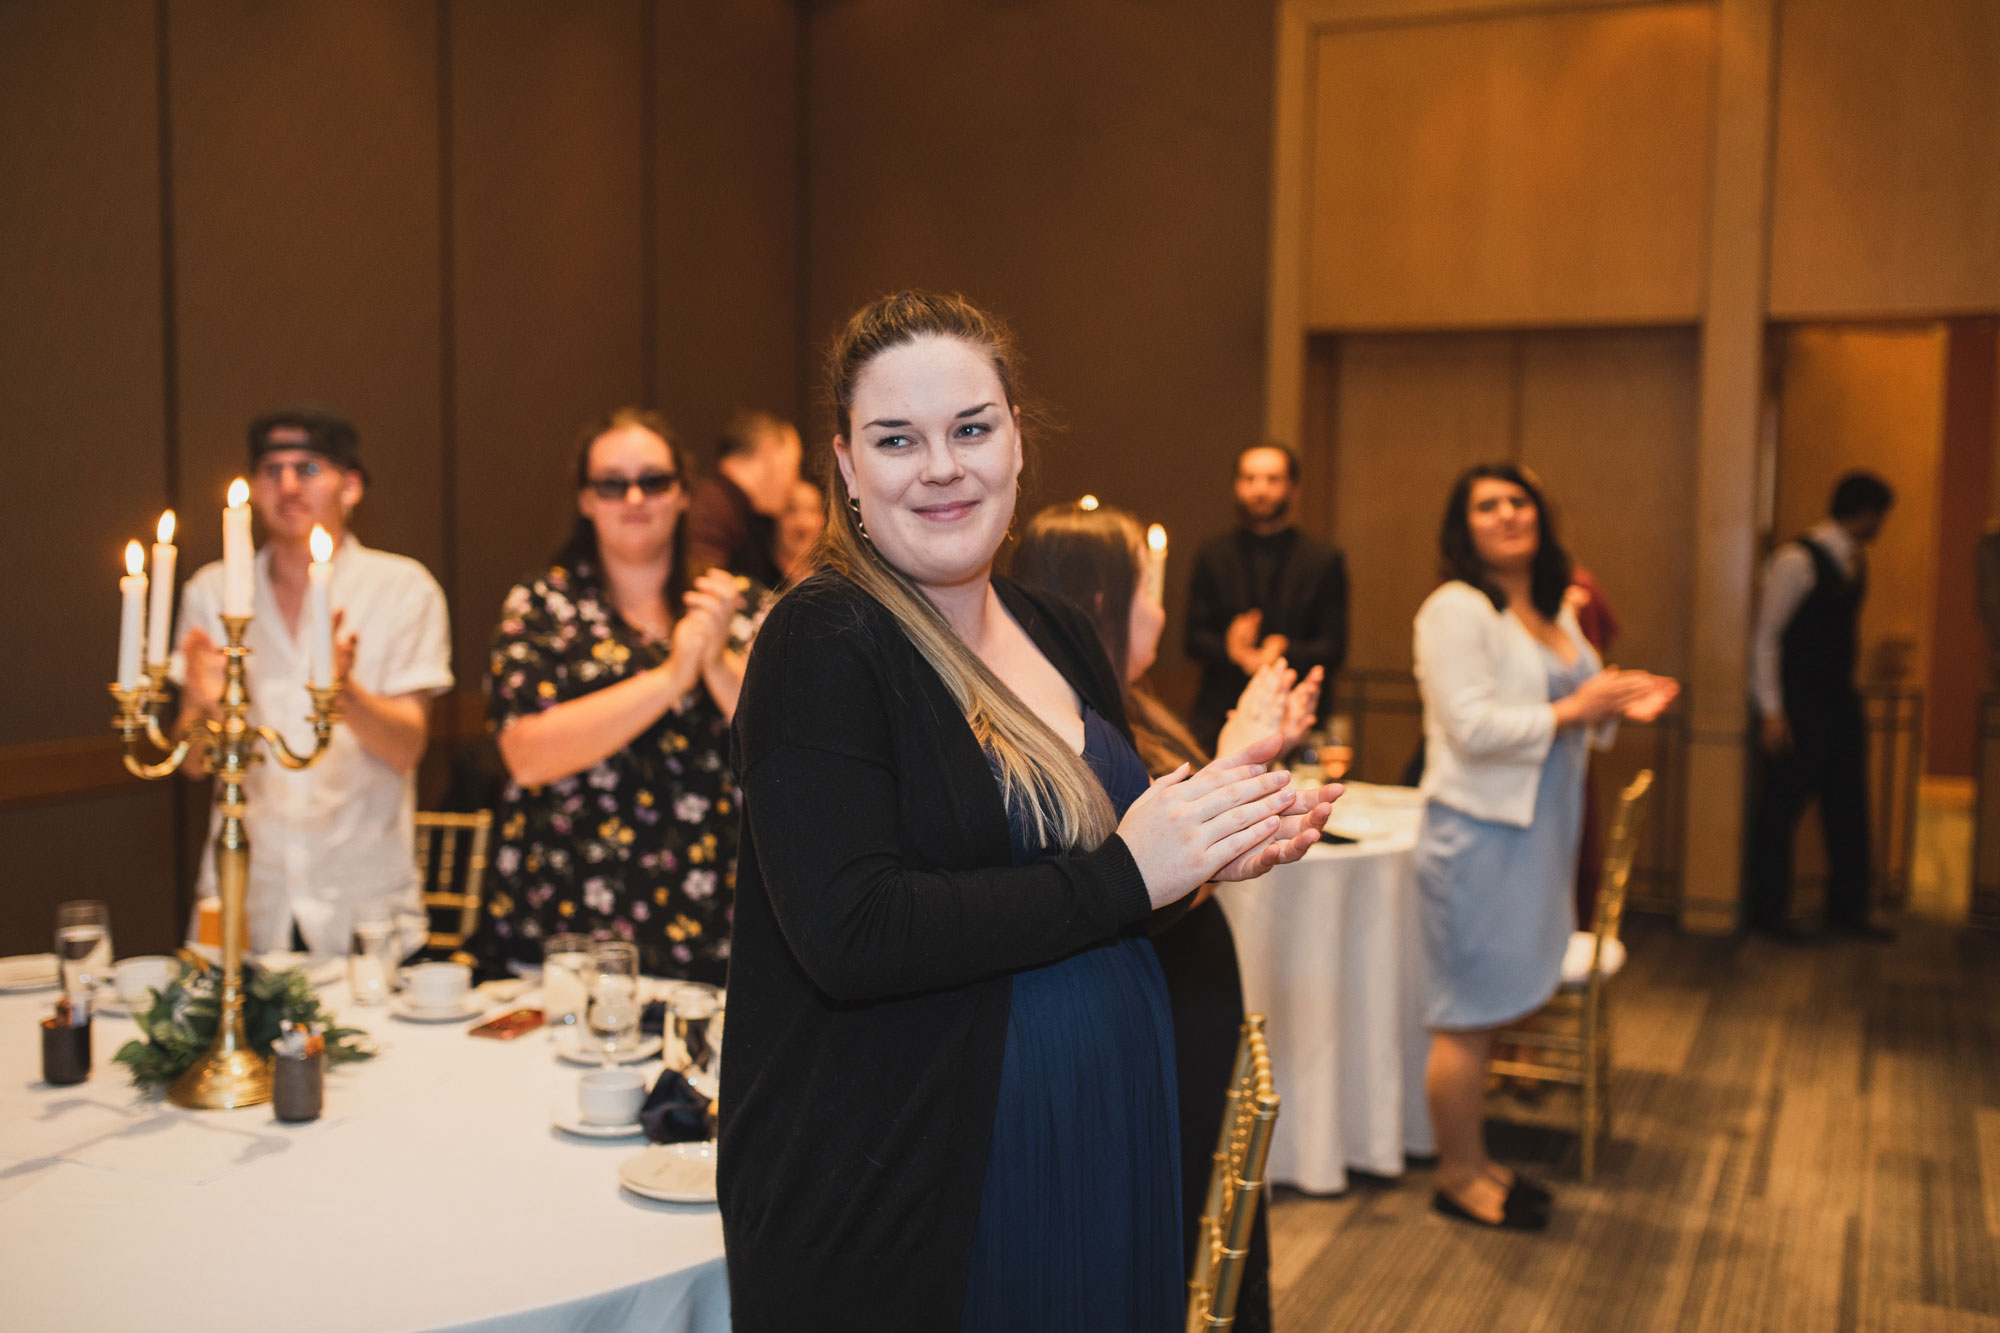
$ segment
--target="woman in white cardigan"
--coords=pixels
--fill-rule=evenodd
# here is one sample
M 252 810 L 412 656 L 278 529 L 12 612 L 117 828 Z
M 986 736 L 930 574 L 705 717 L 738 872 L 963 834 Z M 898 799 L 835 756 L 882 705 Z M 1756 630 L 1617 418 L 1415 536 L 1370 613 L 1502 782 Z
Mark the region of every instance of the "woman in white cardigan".
M 1574 919 L 1571 890 L 1580 833 L 1587 734 L 1595 730 L 1604 744 L 1618 717 L 1650 721 L 1675 697 L 1676 682 L 1642 672 L 1603 668 L 1564 602 L 1571 571 L 1533 473 L 1510 463 L 1469 468 L 1453 488 L 1439 540 L 1446 582 L 1425 601 L 1415 620 L 1415 662 L 1424 705 L 1426 808 L 1416 855 L 1427 951 L 1427 1020 L 1433 1034 L 1426 1084 L 1440 1153 L 1435 1209 L 1450 1217 L 1482 1225 L 1537 1229 L 1548 1223 L 1549 1193 L 1491 1160 L 1483 1143 L 1483 1098 L 1493 1030 L 1539 1009 L 1554 992 Z

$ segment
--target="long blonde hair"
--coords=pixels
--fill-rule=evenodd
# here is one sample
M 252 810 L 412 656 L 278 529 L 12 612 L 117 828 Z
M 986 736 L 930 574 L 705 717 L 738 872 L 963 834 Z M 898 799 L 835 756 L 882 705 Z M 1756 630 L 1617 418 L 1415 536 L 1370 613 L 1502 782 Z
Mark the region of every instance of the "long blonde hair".
M 994 757 L 1007 807 L 1024 813 L 1041 845 L 1073 850 L 1093 850 L 1116 829 L 1116 817 L 1106 792 L 1088 765 L 970 649 L 916 585 L 882 556 L 858 525 L 845 479 L 838 467 L 828 468 L 828 520 L 812 562 L 845 576 L 886 609 L 943 682 L 981 745 Z M 863 370 L 881 353 L 926 337 L 953 338 L 988 356 L 1010 407 L 1015 403 L 1011 337 L 1000 322 L 959 297 L 906 291 L 879 298 L 855 313 L 830 348 L 826 377 L 836 435 L 852 443 L 851 413 L 854 384 Z

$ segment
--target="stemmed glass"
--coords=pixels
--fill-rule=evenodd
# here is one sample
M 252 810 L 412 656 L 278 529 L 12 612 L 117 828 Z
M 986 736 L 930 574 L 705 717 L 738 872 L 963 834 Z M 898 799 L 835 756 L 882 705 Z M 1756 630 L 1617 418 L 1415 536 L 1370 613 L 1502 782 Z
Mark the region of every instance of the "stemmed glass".
M 60 964 L 65 992 L 75 998 L 94 998 L 94 989 L 110 980 L 113 954 L 107 904 L 97 900 L 73 900 L 58 905 L 54 949 Z
M 607 1068 L 636 1041 L 640 1020 L 638 951 L 636 945 L 625 941 L 603 941 L 592 944 L 590 990 L 587 1020 L 592 1035 L 598 1042 L 602 1062 Z

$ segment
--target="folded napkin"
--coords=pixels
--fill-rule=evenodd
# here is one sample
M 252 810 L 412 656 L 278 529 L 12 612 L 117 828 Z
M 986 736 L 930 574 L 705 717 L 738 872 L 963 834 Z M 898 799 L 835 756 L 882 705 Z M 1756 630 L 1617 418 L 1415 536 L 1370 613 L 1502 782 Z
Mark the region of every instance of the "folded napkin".
M 709 1115 L 711 1099 L 696 1090 L 680 1072 L 669 1069 L 662 1072 L 639 1112 L 639 1121 L 647 1139 L 657 1143 L 703 1141 L 713 1137 Z

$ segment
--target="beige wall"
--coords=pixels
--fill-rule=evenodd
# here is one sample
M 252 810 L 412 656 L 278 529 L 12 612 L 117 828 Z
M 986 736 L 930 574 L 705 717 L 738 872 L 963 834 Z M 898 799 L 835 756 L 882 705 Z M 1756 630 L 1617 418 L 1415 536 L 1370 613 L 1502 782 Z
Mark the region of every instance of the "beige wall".
M 0 762 L 16 800 L 0 822 L 25 887 L 0 917 L 0 952 L 43 947 L 49 905 L 62 896 L 110 897 L 125 947 L 160 948 L 173 937 L 174 819 L 171 788 L 124 783 L 105 726 L 118 550 L 171 502 L 181 511 L 183 570 L 217 554 L 221 487 L 243 467 L 245 423 L 261 407 L 302 395 L 334 402 L 356 421 L 375 484 L 355 519 L 362 540 L 421 558 L 447 588 L 461 684 L 476 687 L 501 592 L 552 548 L 566 524 L 565 467 L 574 429 L 617 402 L 657 400 L 703 453 L 735 403 L 798 407 L 798 14 L 783 0 L 704 7 L 635 0 L 450 5 L 399 0 L 313 5 L 226 0 L 193 6 L 20 0 L 0 12 L 0 360 L 0 434 L 11 469 L 0 499 L 4 613 L 39 645 L 4 657 L 8 698 L 33 704 L 0 711 Z
M 1712 98 L 1710 6 L 1692 3 L 1612 9 L 1548 10 L 1471 21 L 1337 28 L 1318 36 L 1315 66 L 1308 319 L 1315 330 L 1692 321 L 1700 309 L 1703 220 Z
M 2000 7 L 1989 0 L 1905 0 L 1890 7 L 1875 0 L 1784 0 L 1781 25 L 1769 308 L 1778 318 L 1875 317 L 2000 311 Z

